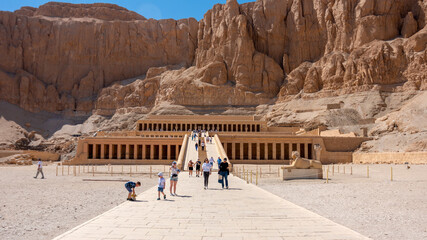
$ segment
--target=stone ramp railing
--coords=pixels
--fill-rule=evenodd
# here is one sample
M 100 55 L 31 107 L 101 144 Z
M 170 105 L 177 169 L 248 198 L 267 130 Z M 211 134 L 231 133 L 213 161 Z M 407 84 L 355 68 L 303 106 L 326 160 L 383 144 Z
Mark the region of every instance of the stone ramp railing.
M 185 159 L 188 147 L 189 138 L 187 133 L 184 137 L 180 153 L 179 154 L 177 162 L 177 167 L 182 170 L 185 164 Z
M 227 158 L 229 166 L 229 169 L 231 173 L 232 171 L 232 164 L 230 159 L 227 155 L 227 154 L 224 149 L 222 144 L 217 134 L 215 134 L 213 140 L 213 142 L 216 146 L 217 151 L 221 159 Z

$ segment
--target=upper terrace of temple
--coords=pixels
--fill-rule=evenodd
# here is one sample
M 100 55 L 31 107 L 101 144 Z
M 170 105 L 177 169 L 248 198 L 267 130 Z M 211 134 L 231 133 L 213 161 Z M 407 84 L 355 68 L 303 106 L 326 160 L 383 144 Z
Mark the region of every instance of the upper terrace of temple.
M 252 116 L 240 116 L 198 115 L 192 115 L 180 116 L 174 115 L 172 116 L 150 116 L 144 119 L 137 121 L 136 130 L 140 132 L 143 131 L 182 131 L 203 130 L 221 132 L 279 132 L 295 134 L 300 128 L 274 127 L 268 127 L 266 121 L 262 120 L 258 117 Z

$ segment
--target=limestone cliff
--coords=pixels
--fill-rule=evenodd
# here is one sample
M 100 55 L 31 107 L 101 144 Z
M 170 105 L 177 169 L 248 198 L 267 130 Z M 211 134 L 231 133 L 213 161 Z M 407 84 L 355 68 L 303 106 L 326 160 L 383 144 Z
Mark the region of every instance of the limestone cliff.
M 0 12 L 0 98 L 18 105 L 27 110 L 34 111 L 46 110 L 51 112 L 74 111 L 90 113 L 94 106 L 94 102 L 99 91 L 103 88 L 117 81 L 145 74 L 150 67 L 177 64 L 188 67 L 192 65 L 197 44 L 197 34 L 198 24 L 195 19 L 169 20 L 148 20 L 137 14 L 117 6 L 108 4 L 78 5 L 59 3 L 48 3 L 37 9 L 25 8 L 14 12 Z
M 31 111 L 70 112 L 90 113 L 94 109 L 97 113 L 109 115 L 122 108 L 142 108 L 147 111 L 166 102 L 173 105 L 194 106 L 256 106 L 262 104 L 282 104 L 298 97 L 315 99 L 367 91 L 405 92 L 427 89 L 426 62 L 427 29 L 425 25 L 425 14 L 427 10 L 427 0 L 324 0 L 320 1 L 302 0 L 264 0 L 238 5 L 237 0 L 230 0 L 224 5 L 216 4 L 198 23 L 195 19 L 173 20 L 148 20 L 135 13 L 114 5 L 106 4 L 79 4 L 49 3 L 36 8 L 23 8 L 14 13 L 0 12 L 0 98 Z

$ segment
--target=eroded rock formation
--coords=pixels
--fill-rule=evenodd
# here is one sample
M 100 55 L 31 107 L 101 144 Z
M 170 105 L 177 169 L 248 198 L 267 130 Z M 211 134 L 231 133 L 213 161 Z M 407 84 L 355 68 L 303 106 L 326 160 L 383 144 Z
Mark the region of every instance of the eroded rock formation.
M 81 4 L 49 3 L 36 8 L 23 8 L 13 13 L 0 12 L 0 98 L 31 111 L 70 112 L 89 113 L 94 109 L 101 114 L 112 115 L 117 109 L 130 108 L 142 108 L 147 111 L 166 102 L 173 105 L 196 106 L 214 106 L 275 104 L 292 99 L 296 96 L 318 98 L 371 90 L 395 92 L 427 89 L 426 62 L 427 29 L 425 25 L 426 0 L 331 0 L 317 1 L 283 0 L 264 0 L 238 5 L 237 0 L 229 0 L 223 5 L 217 4 L 198 22 L 194 19 L 172 20 L 147 20 L 142 16 L 115 5 L 105 4 Z

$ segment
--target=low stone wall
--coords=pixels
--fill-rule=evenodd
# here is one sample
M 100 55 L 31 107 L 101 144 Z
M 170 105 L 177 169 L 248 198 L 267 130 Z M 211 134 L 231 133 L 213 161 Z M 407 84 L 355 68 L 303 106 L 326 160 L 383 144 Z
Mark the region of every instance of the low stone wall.
M 363 163 L 373 164 L 380 163 L 388 163 L 403 164 L 407 162 L 411 164 L 427 164 L 427 152 L 384 152 L 380 153 L 353 153 L 353 163 L 358 163 L 356 164 Z

